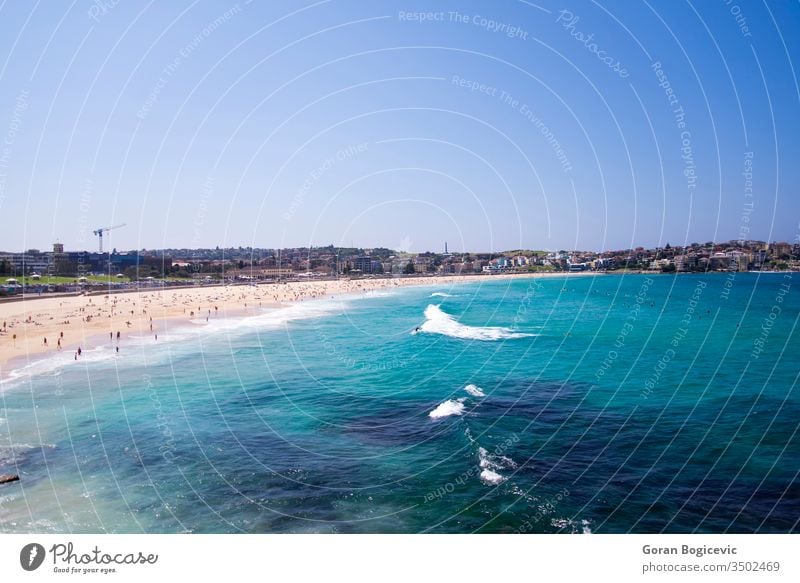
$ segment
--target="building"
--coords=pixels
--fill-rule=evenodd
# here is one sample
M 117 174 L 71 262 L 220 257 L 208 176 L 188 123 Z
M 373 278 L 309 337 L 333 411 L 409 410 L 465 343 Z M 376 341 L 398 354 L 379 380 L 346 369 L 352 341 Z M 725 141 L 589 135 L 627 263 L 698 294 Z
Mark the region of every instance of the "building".
M 127 253 L 97 253 L 85 251 L 64 251 L 64 245 L 60 243 L 53 243 L 53 252 L 43 252 L 36 249 L 31 249 L 23 253 L 0 254 L 0 262 L 5 264 L 5 270 L 12 275 L 31 275 L 35 274 L 48 275 L 75 276 L 91 273 L 98 273 L 121 272 L 130 267 L 135 267 L 144 262 L 137 252 Z M 160 263 L 162 257 L 147 258 L 147 263 L 155 265 Z
M 785 242 L 775 242 L 777 243 L 772 243 L 769 247 L 772 253 L 773 257 L 781 258 L 790 255 L 792 251 L 792 247 L 789 243 Z
M 352 268 L 363 273 L 383 273 L 383 264 L 379 261 L 373 259 L 367 256 L 359 256 L 354 259 L 352 263 Z
M 291 269 L 285 268 L 265 268 L 260 271 L 265 277 L 272 278 L 288 277 L 294 275 L 295 272 Z
M 12 275 L 17 276 L 31 275 L 35 273 L 50 273 L 53 263 L 53 257 L 52 253 L 42 252 L 36 249 L 31 249 L 25 252 L 16 254 L 14 253 L 0 255 L 0 262 L 4 263 L 6 271 Z

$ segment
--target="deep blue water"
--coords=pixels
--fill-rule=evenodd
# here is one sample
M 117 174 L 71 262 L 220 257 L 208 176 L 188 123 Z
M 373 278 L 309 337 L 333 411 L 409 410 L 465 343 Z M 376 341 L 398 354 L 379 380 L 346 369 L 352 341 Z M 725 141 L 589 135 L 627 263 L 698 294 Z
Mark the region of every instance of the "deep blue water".
M 0 532 L 85 532 L 797 532 L 800 513 L 800 398 L 798 394 L 800 274 L 645 276 L 636 275 L 505 280 L 436 287 L 407 288 L 362 298 L 315 302 L 234 322 L 222 320 L 162 335 L 158 345 L 130 338 L 117 358 L 108 347 L 89 352 L 83 362 L 44 360 L 0 387 L 0 473 L 20 473 L 21 482 L 0 486 Z

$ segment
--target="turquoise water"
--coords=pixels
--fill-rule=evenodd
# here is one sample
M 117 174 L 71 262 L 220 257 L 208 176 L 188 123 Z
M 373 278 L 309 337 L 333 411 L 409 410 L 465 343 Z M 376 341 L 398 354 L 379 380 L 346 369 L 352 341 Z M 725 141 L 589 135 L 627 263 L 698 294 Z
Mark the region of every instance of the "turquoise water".
M 647 276 L 637 275 L 508 280 L 394 290 L 359 298 L 307 302 L 280 312 L 171 330 L 155 344 L 148 339 L 125 338 L 119 357 L 108 346 L 87 352 L 83 361 L 42 360 L 0 385 L 0 473 L 20 473 L 21 482 L 0 486 L 0 532 L 30 532 L 795 532 L 800 514 L 800 397 L 796 386 L 800 363 L 798 281 L 781 274 Z

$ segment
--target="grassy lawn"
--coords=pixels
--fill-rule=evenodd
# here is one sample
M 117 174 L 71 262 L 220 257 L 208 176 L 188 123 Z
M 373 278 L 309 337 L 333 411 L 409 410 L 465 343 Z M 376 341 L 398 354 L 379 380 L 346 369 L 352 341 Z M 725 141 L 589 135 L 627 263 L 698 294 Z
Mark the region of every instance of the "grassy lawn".
M 7 279 L 16 279 L 19 284 L 27 286 L 32 285 L 61 285 L 78 283 L 78 277 L 52 276 L 43 275 L 40 279 L 34 279 L 29 276 L 0 276 L 0 284 L 5 284 Z M 118 283 L 128 283 L 132 281 L 129 277 L 124 277 L 118 278 L 114 275 L 87 275 L 86 280 L 90 283 L 99 283 L 107 285 L 109 282 L 113 284 Z M 191 278 L 171 277 L 162 278 L 164 282 L 193 282 Z M 155 280 L 162 280 L 160 277 Z M 141 278 L 143 282 L 147 280 Z
M 54 276 L 48 276 L 44 275 L 37 279 L 32 278 L 29 276 L 0 276 L 0 283 L 5 283 L 7 279 L 12 278 L 17 280 L 20 285 L 55 285 L 72 284 L 77 283 L 77 277 Z M 92 282 L 98 282 L 106 284 L 109 282 L 116 283 L 125 283 L 130 281 L 128 277 L 118 278 L 106 275 L 100 276 L 91 275 L 86 277 L 87 281 Z

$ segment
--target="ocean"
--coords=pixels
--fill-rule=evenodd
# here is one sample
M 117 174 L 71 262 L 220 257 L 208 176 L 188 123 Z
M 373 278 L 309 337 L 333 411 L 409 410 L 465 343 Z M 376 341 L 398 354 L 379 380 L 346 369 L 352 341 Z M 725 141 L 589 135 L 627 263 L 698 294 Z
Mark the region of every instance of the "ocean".
M 0 473 L 19 473 L 21 481 L 0 486 L 0 531 L 8 533 L 472 533 L 776 533 L 797 532 L 800 513 L 800 397 L 797 386 L 800 363 L 798 274 L 615 275 L 490 280 L 447 286 L 408 287 L 351 297 L 309 301 L 235 320 L 216 319 L 172 327 L 158 339 L 125 337 L 118 356 L 110 345 L 86 351 L 77 364 L 68 353 L 31 363 L 0 383 Z

